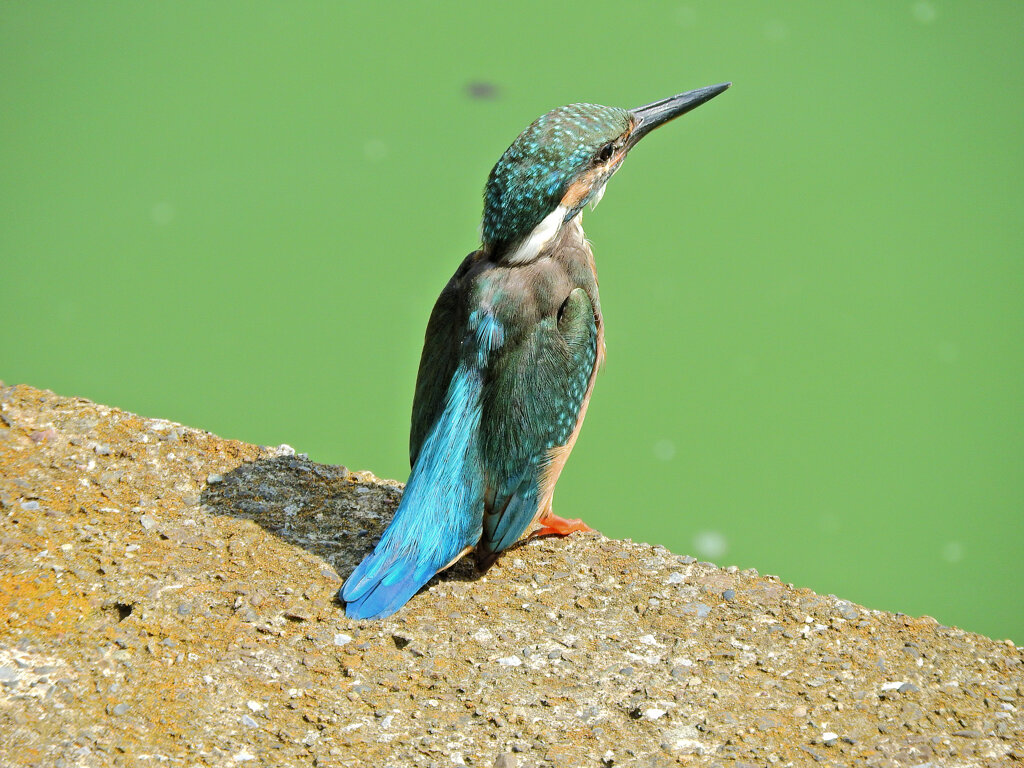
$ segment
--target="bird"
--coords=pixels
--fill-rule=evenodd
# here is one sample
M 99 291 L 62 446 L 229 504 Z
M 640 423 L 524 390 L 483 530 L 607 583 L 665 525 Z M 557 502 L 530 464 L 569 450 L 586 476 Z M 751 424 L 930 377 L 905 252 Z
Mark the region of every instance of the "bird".
M 515 139 L 492 168 L 485 187 L 480 247 L 464 259 L 435 302 L 427 326 L 415 388 L 410 435 L 410 475 L 393 518 L 374 548 L 347 578 L 338 594 L 350 619 L 380 619 L 398 611 L 433 577 L 473 550 L 482 571 L 526 533 L 544 535 L 593 530 L 579 519 L 561 519 L 551 511 L 554 487 L 578 436 L 606 350 L 595 260 L 581 223 L 583 208 L 600 202 L 607 183 L 636 144 L 651 131 L 726 91 L 730 82 L 688 91 L 632 110 L 580 102 L 556 108 L 539 117 Z

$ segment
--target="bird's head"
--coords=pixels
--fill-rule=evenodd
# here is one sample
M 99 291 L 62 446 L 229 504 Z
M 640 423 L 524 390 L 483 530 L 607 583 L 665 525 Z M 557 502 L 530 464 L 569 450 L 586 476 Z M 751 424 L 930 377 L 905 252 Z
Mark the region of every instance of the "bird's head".
M 514 262 L 531 260 L 537 256 L 540 247 L 576 216 L 586 204 L 596 205 L 603 194 L 606 182 L 620 166 L 630 149 L 651 130 L 701 105 L 729 87 L 728 83 L 694 90 L 631 110 L 591 104 L 573 104 L 557 108 L 541 116 L 522 132 L 503 154 L 491 171 L 485 190 L 484 211 L 481 232 L 484 247 L 494 255 Z

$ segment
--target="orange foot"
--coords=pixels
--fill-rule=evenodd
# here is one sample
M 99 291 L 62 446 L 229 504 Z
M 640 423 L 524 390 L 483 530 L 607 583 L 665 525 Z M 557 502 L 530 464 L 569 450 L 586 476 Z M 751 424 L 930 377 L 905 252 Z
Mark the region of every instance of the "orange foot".
M 558 516 L 551 512 L 539 518 L 540 527 L 531 534 L 531 536 L 559 535 L 564 536 L 574 532 L 587 532 L 595 530 L 579 519 L 565 519 Z

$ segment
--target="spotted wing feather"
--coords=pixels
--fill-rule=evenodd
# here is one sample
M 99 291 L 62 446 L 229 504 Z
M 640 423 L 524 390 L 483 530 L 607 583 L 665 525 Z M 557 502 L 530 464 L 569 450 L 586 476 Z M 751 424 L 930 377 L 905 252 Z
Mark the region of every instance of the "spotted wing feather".
M 568 442 L 576 427 L 597 358 L 598 331 L 593 306 L 585 290 L 576 287 L 567 297 L 556 316 L 544 318 L 515 345 L 506 346 L 492 363 L 484 393 L 481 425 L 483 458 L 486 483 L 483 534 L 477 548 L 479 558 L 485 565 L 524 534 L 535 518 L 544 492 L 544 474 L 554 451 Z

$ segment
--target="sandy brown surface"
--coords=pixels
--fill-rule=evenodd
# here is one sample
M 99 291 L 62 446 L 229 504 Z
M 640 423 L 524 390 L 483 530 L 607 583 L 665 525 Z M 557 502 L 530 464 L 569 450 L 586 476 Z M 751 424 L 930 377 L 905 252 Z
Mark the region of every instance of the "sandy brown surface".
M 1010 765 L 1024 759 L 1024 672 L 1021 648 L 923 619 L 874 611 L 744 570 L 723 569 L 656 547 L 589 534 L 533 541 L 506 553 L 483 578 L 466 562 L 434 582 L 395 617 L 381 622 L 350 622 L 333 597 L 342 579 L 373 544 L 401 496 L 401 485 L 270 449 L 223 440 L 208 433 L 19 385 L 0 389 L 0 765 L 373 766 L 851 765 L 884 766 Z

